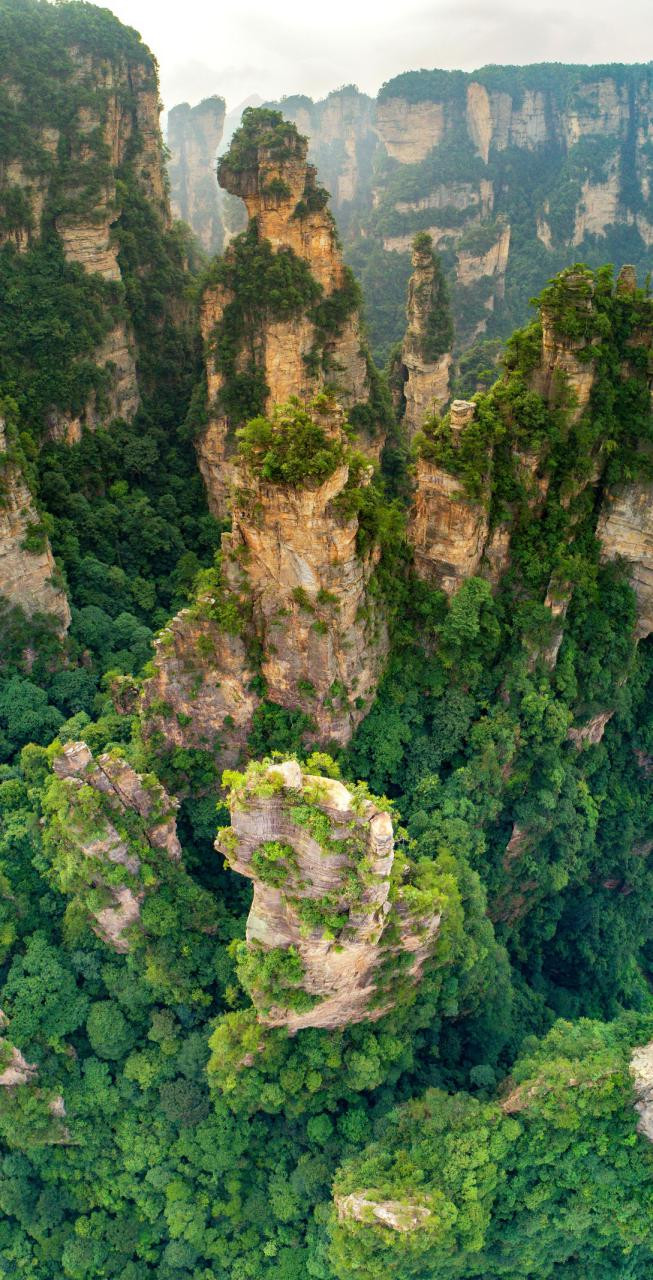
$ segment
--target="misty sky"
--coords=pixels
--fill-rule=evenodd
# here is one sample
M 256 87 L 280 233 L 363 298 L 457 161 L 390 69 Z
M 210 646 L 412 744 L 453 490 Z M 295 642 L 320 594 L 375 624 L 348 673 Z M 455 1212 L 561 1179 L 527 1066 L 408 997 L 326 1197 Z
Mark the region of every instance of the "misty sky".
M 473 69 L 488 63 L 648 61 L 653 57 L 653 0 L 550 0 L 434 0 L 421 4 L 415 0 L 312 0 L 234 0 L 222 4 L 204 0 L 103 0 L 125 22 L 137 28 L 160 61 L 162 94 L 167 108 L 184 99 L 193 103 L 215 92 L 224 95 L 230 109 L 253 92 L 269 99 L 301 91 L 317 98 L 342 84 L 354 82 L 373 95 L 384 80 L 404 70 L 425 67 Z

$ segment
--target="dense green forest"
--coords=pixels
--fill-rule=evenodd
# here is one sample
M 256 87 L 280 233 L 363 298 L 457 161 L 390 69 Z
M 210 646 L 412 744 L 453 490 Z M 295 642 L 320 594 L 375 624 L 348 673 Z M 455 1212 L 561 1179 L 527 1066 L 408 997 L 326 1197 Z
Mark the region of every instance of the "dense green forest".
M 138 179 L 139 135 L 114 175 L 104 140 L 94 134 L 90 166 L 118 183 L 114 227 L 122 279 L 108 282 L 66 258 L 56 221 L 83 93 L 71 72 L 71 48 L 88 52 L 93 64 L 140 65 L 156 85 L 156 65 L 138 37 L 105 10 L 86 3 L 0 0 L 0 145 L 44 177 L 39 130 L 57 118 L 61 153 L 49 160 L 40 227 L 2 187 L 3 217 L 26 229 L 26 242 L 8 235 L 0 247 L 0 404 L 11 447 L 0 463 L 21 466 L 40 516 L 32 550 L 48 536 L 72 606 L 69 634 L 0 597 L 0 1276 L 9 1280 L 354 1280 L 641 1280 L 653 1270 L 653 1145 L 638 1128 L 630 1055 L 653 1039 L 653 639 L 636 639 L 638 604 L 627 564 L 603 558 L 596 528 L 604 496 L 617 485 L 651 485 L 653 433 L 649 392 L 653 304 L 647 288 L 623 287 L 597 258 L 553 278 L 542 292 L 533 319 L 506 342 L 496 382 L 475 396 L 475 420 L 459 442 L 448 417 L 428 419 L 411 455 L 395 423 L 376 469 L 356 449 L 355 420 L 340 443 L 315 422 L 315 405 L 278 407 L 265 416 L 255 387 L 249 423 L 237 433 L 239 461 L 281 492 L 312 490 L 346 462 L 353 468 L 338 519 L 358 518 L 359 555 L 379 547 L 372 588 L 389 618 L 390 653 L 374 705 L 346 746 L 319 741 L 309 716 L 263 700 L 239 765 L 261 757 L 298 759 L 311 774 L 348 781 L 360 802 L 391 813 L 410 897 L 439 910 L 438 944 L 413 984 L 391 952 L 382 980 L 394 1006 L 376 1018 L 334 1029 L 263 1027 L 249 991 L 293 987 L 297 1008 L 311 1006 L 293 952 L 248 952 L 244 934 L 253 891 L 213 846 L 245 784 L 235 768 L 220 786 L 215 751 L 174 748 L 163 758 L 138 711 L 139 689 L 152 672 L 153 638 L 178 611 L 212 591 L 212 620 L 230 635 L 244 625 L 221 590 L 218 522 L 209 514 L 192 444 L 203 381 L 197 305 L 204 282 L 236 283 L 250 310 L 231 305 L 220 353 L 234 405 L 243 403 L 229 327 L 263 324 L 287 288 L 314 303 L 308 270 L 286 268 L 251 227 L 202 278 L 185 230 L 171 225 Z M 499 581 L 472 575 L 450 596 L 415 573 L 408 514 L 419 465 L 442 468 L 511 545 Z M 77 413 L 106 377 L 93 356 L 117 316 L 134 331 L 141 402 L 131 421 L 105 420 L 71 444 L 47 432 L 50 410 Z M 590 399 L 580 415 L 563 379 L 537 386 L 544 314 L 563 346 L 595 371 Z M 141 787 L 131 808 L 91 782 L 91 764 L 73 787 L 60 766 L 65 745 L 83 741 L 106 770 L 136 770 Z M 126 885 L 139 907 L 119 946 L 96 922 Z M 287 878 L 288 846 L 268 840 L 257 852 L 259 877 L 274 888 Z M 315 902 L 305 924 L 326 938 L 342 928 L 336 902 Z M 294 814 L 333 853 L 317 801 Z M 554 663 L 546 657 L 556 629 L 544 597 L 566 600 Z M 610 713 L 600 740 L 569 738 L 599 713 Z M 414 72 L 399 87 L 412 102 L 434 89 Z M 106 840 L 121 854 L 98 867 L 87 851 Z M 536 502 L 523 459 L 536 458 L 543 491 Z M 506 856 L 514 832 L 522 833 L 519 857 Z M 524 90 L 545 71 L 523 68 Z M 440 352 L 448 320 L 430 334 Z M 253 765 L 265 799 L 266 769 Z M 262 282 L 278 296 L 263 307 Z

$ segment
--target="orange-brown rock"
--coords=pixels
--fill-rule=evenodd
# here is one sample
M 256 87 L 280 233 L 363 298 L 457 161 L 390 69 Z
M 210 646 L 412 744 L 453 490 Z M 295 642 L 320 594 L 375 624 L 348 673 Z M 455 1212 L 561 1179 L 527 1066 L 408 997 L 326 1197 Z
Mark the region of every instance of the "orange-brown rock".
M 447 350 L 433 358 L 429 358 L 430 333 L 435 323 L 444 321 L 445 329 L 448 321 L 448 309 L 438 266 L 433 253 L 432 241 L 423 236 L 415 238 L 412 255 L 412 274 L 409 282 L 407 302 L 407 327 L 402 346 L 400 363 L 403 386 L 402 395 L 404 404 L 403 421 L 410 440 L 422 427 L 427 418 L 442 411 L 449 399 L 449 380 L 452 361 L 451 353 Z M 437 315 L 438 311 L 447 311 L 444 317 Z
M 245 202 L 250 223 L 261 241 L 267 241 L 275 253 L 290 253 L 308 266 L 322 301 L 348 295 L 348 301 L 338 321 L 326 331 L 318 322 L 313 303 L 282 319 L 274 313 L 274 299 L 261 298 L 261 317 L 235 354 L 236 377 L 255 369 L 265 389 L 263 408 L 265 413 L 294 394 L 305 400 L 328 386 L 346 409 L 369 402 L 372 390 L 368 356 L 352 278 L 344 264 L 333 217 L 327 206 L 327 193 L 317 186 L 315 168 L 307 163 L 307 141 L 275 111 L 245 111 L 243 127 L 235 135 L 229 152 L 219 161 L 218 175 L 221 186 Z M 233 434 L 242 421 L 231 420 L 222 403 L 226 376 L 216 361 L 216 342 L 229 304 L 235 300 L 230 290 L 219 284 L 206 288 L 199 318 L 207 356 L 208 422 L 196 440 L 199 464 L 206 484 L 209 504 L 215 515 L 225 515 L 232 472 Z M 378 458 L 383 442 L 384 425 L 379 421 L 365 436 L 362 445 Z M 234 255 L 233 245 L 226 253 Z
M 622 559 L 630 570 L 632 584 L 636 594 L 638 611 L 636 635 L 640 640 L 653 632 L 653 483 L 642 481 L 608 493 L 597 526 L 597 536 L 601 542 L 603 559 L 608 560 Z
M 70 611 L 65 591 L 58 581 L 58 574 L 47 536 L 43 532 L 38 550 L 29 550 L 23 544 L 29 532 L 39 526 L 40 520 L 18 462 L 13 460 L 8 445 L 5 421 L 0 418 L 0 593 L 11 605 L 18 605 L 30 616 L 36 613 L 50 614 L 56 618 L 60 632 L 65 632 L 70 622 Z
M 202 749 L 216 754 L 222 768 L 235 766 L 245 751 L 254 712 L 261 699 L 249 689 L 254 676 L 241 635 L 227 633 L 211 615 L 211 597 L 202 597 L 195 608 L 184 610 L 174 617 L 155 642 L 154 675 L 145 682 L 141 707 L 147 735 L 160 734 L 167 745 Z
M 297 763 L 290 761 L 279 765 L 251 764 L 246 774 L 235 776 L 229 800 L 232 826 L 219 833 L 216 844 L 234 870 L 254 880 L 254 896 L 247 924 L 247 955 L 241 971 L 261 1021 L 268 1026 L 285 1026 L 292 1033 L 309 1026 L 332 1028 L 380 1017 L 392 1007 L 395 988 L 390 980 L 384 985 L 380 965 L 403 953 L 410 957 L 402 975 L 415 983 L 435 945 L 441 917 L 432 909 L 403 897 L 401 887 L 391 891 L 390 879 L 394 860 L 393 829 L 390 814 L 378 808 L 373 798 L 336 780 L 303 773 Z M 256 973 L 256 958 L 271 954 L 291 962 L 290 980 L 272 991 Z
M 141 905 L 147 893 L 156 885 L 157 879 L 151 868 L 143 875 L 144 850 L 151 849 L 155 859 L 159 854 L 173 862 L 180 861 L 181 849 L 177 836 L 175 814 L 176 804 L 153 776 L 140 777 L 127 762 L 113 753 L 104 753 L 96 761 L 84 741 L 66 744 L 52 766 L 64 789 L 65 811 L 52 813 L 46 831 L 46 846 L 52 850 L 54 865 L 64 889 L 84 895 L 81 880 L 94 889 L 93 904 L 86 907 L 94 921 L 93 930 L 117 952 L 129 952 L 134 929 L 139 925 Z M 116 882 L 115 874 L 107 875 L 117 865 L 125 870 L 125 883 Z M 71 877 L 71 860 L 81 859 L 79 873 Z M 122 821 L 129 814 L 132 825 L 125 829 Z M 138 837 L 133 837 L 133 822 L 137 823 Z
M 256 672 L 252 671 L 246 644 L 253 641 L 260 654 L 260 674 L 264 677 L 268 699 L 290 710 L 301 710 L 309 717 L 318 740 L 346 744 L 371 705 L 388 653 L 386 610 L 369 585 L 381 552 L 376 544 L 362 552 L 358 550 L 359 519 L 340 505 L 351 474 L 346 448 L 341 462 L 322 483 L 308 480 L 300 485 L 267 482 L 241 462 L 233 497 L 232 531 L 222 536 L 222 583 L 229 599 L 242 614 L 244 635 L 226 633 L 216 619 L 209 594 L 176 617 L 156 642 L 155 675 L 146 682 L 143 703 L 149 730 L 161 733 L 167 744 L 191 746 L 217 751 L 222 767 L 230 766 L 243 754 L 260 696 L 251 691 Z M 327 431 L 344 444 L 341 409 L 325 398 L 312 409 Z M 369 484 L 371 468 L 357 479 L 362 486 Z

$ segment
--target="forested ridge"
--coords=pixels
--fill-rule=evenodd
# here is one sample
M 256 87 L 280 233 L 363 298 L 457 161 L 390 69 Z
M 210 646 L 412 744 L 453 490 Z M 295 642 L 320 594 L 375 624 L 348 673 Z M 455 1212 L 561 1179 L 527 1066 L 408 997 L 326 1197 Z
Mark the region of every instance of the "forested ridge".
M 329 294 L 310 259 L 262 236 L 260 216 L 209 266 L 170 214 L 138 92 L 156 92 L 156 63 L 136 34 L 90 3 L 0 0 L 0 115 L 4 170 L 0 170 L 0 409 L 8 444 L 0 459 L 0 592 L 5 555 L 37 556 L 47 544 L 71 606 L 71 625 L 0 594 L 0 1276 L 25 1280 L 532 1280 L 642 1280 L 653 1268 L 653 869 L 652 350 L 653 300 L 632 269 L 570 263 L 534 299 L 531 319 L 506 342 L 491 386 L 426 417 L 412 444 L 404 437 L 396 384 L 371 374 L 347 421 L 329 353 L 361 301 L 348 271 Z M 248 112 L 224 164 L 256 178 L 263 212 L 277 214 L 291 190 L 277 170 L 306 156 L 296 130 L 268 109 Z M 269 405 L 263 346 L 307 315 L 317 334 L 304 374 L 323 379 L 317 394 Z M 210 515 L 193 443 L 217 411 L 225 415 L 234 470 L 230 525 Z M 95 272 L 71 253 L 67 229 L 108 204 L 117 271 Z M 138 395 L 128 415 L 111 411 L 115 363 L 97 356 L 119 323 L 134 354 Z M 453 337 L 446 287 L 435 255 L 423 360 L 439 360 Z M 311 174 L 287 220 L 293 235 L 333 226 Z M 85 187 L 69 172 L 97 78 L 100 116 L 81 151 Z M 11 497 L 21 475 L 34 519 L 14 548 Z M 198 313 L 216 288 L 224 293 L 203 349 Z M 338 652 L 340 680 L 300 665 Z M 398 85 L 407 100 L 422 101 L 423 72 Z M 222 378 L 217 405 L 209 402 L 204 364 Z M 118 115 L 125 122 L 122 152 L 106 133 Z

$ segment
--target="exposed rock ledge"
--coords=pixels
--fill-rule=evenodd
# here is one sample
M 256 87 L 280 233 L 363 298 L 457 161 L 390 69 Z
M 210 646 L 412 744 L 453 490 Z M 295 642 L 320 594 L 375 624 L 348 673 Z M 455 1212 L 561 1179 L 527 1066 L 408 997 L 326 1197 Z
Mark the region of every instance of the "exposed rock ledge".
M 353 1192 L 345 1196 L 334 1196 L 339 1221 L 353 1220 L 365 1224 L 378 1224 L 399 1232 L 407 1232 L 419 1229 L 432 1214 L 432 1209 L 416 1201 L 386 1200 L 374 1198 L 374 1191 Z
M 176 831 L 175 811 L 177 804 L 155 780 L 141 778 L 126 761 L 107 752 L 95 760 L 85 742 L 74 742 L 66 745 L 53 765 L 54 772 L 68 790 L 69 810 L 61 825 L 54 819 L 49 832 L 51 842 L 60 853 L 89 859 L 88 883 L 106 897 L 106 905 L 92 908 L 95 932 L 118 952 L 127 952 L 130 948 L 129 930 L 140 920 L 140 908 L 146 894 L 158 881 L 151 875 L 143 879 L 141 859 L 134 850 L 140 843 L 176 862 L 180 860 L 181 850 Z M 128 812 L 138 819 L 139 839 L 132 844 L 121 830 L 121 818 Z M 115 874 L 110 874 L 117 864 L 125 869 L 125 884 L 115 883 Z
M 436 942 L 440 919 L 427 892 L 412 884 L 406 898 L 392 871 L 395 859 L 392 818 L 361 790 L 352 790 L 339 781 L 303 773 L 297 763 L 289 761 L 278 765 L 252 764 L 245 775 L 237 775 L 229 798 L 232 826 L 218 834 L 216 845 L 234 870 L 254 881 L 254 896 L 247 924 L 247 952 L 241 972 L 262 1023 L 269 1026 L 285 1025 L 291 1033 L 310 1026 L 332 1028 L 381 1017 L 393 1006 L 400 986 L 399 972 L 392 973 L 393 962 L 401 954 L 409 956 L 400 981 L 416 982 Z M 294 963 L 293 974 L 285 967 L 278 984 L 270 987 L 265 958 Z

